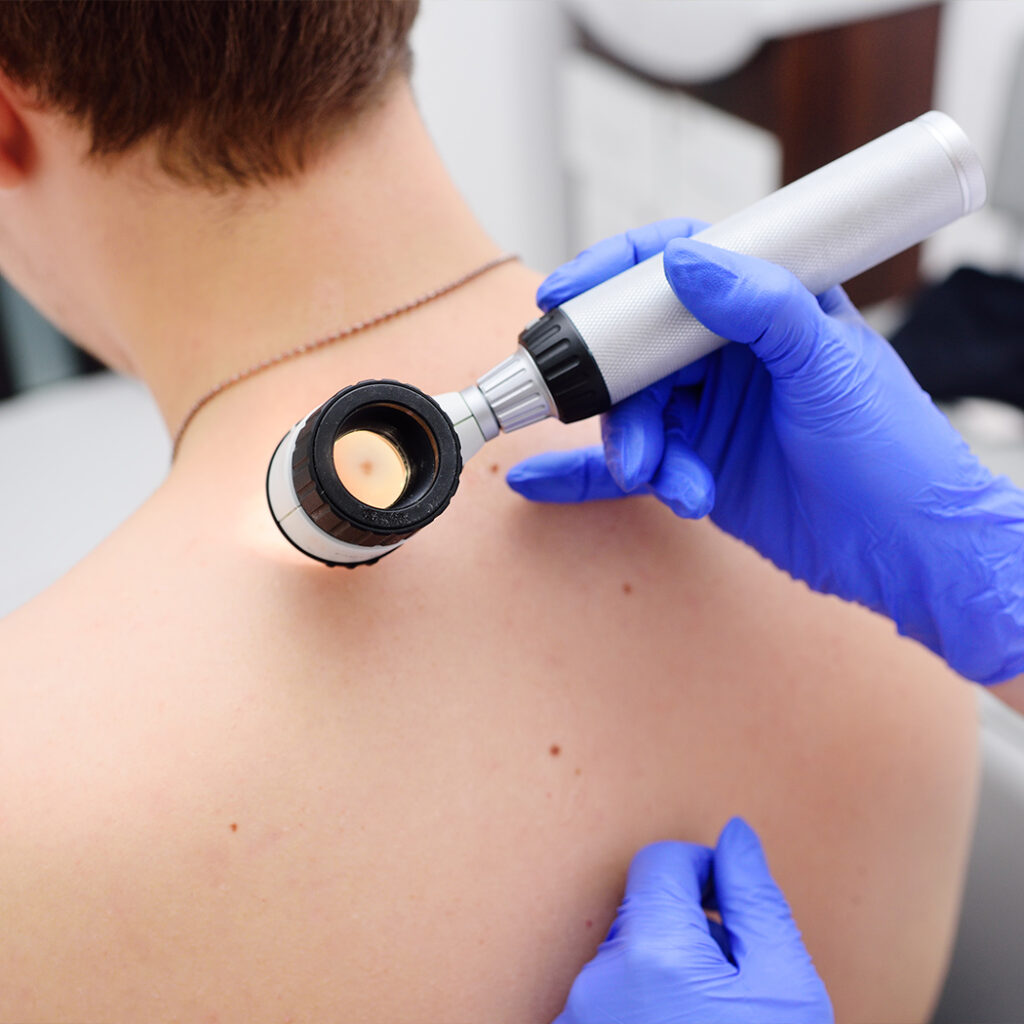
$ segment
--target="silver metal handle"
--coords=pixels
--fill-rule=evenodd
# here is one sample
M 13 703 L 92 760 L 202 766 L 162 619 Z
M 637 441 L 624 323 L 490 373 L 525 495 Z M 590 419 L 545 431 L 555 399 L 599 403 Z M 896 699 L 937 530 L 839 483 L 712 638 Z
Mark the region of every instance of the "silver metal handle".
M 986 184 L 980 162 L 960 127 L 949 117 L 934 110 L 874 140 L 694 236 L 720 247 L 769 260 L 788 269 L 811 291 L 818 294 L 917 243 L 941 227 L 983 205 Z M 595 358 L 614 404 L 725 343 L 702 326 L 678 301 L 665 279 L 661 253 L 561 305 Z

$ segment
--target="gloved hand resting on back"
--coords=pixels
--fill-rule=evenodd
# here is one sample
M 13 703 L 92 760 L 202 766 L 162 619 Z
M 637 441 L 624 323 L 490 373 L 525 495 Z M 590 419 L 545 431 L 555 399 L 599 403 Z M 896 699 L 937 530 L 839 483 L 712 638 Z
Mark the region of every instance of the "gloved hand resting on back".
M 991 684 L 1024 672 L 1024 493 L 985 470 L 886 341 L 868 327 L 839 287 L 815 299 L 790 273 L 774 265 L 684 238 L 700 227 L 690 221 L 665 221 L 601 242 L 552 274 L 537 292 L 540 308 L 547 310 L 663 249 L 665 274 L 678 299 L 710 330 L 734 342 L 617 405 L 604 419 L 604 447 L 539 455 L 511 469 L 507 482 L 531 500 L 571 502 L 652 492 L 683 517 L 706 516 L 815 589 L 861 603 L 892 618 L 900 632 L 920 640 L 966 677 Z
M 804 946 L 785 899 L 771 877 L 757 835 L 739 818 L 727 824 L 714 851 L 702 846 L 678 842 L 657 843 L 640 850 L 631 864 L 624 899 L 608 936 L 574 982 L 567 1005 L 554 1024 L 780 1024 L 832 1024 L 831 1002 Z M 710 921 L 702 908 L 702 897 L 720 911 L 722 925 Z M 713 899 L 706 898 L 713 877 Z

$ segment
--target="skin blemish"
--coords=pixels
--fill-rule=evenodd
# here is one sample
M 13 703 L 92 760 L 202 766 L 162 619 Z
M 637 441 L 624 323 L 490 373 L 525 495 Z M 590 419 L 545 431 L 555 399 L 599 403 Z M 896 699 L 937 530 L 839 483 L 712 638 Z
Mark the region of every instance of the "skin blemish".
M 550 755 L 554 757 L 560 756 L 561 751 L 561 747 L 557 744 L 552 744 L 549 750 Z
M 230 828 L 231 832 L 237 832 L 238 828 L 238 824 L 236 823 L 231 823 Z
M 358 500 L 374 508 L 389 508 L 400 499 L 409 480 L 410 471 L 404 455 L 389 438 L 369 430 L 355 429 L 343 434 L 334 442 L 333 455 L 334 468 L 342 485 Z
M 588 918 L 585 922 L 585 926 L 588 930 L 589 929 L 593 927 L 593 920 L 589 919 Z
M 500 467 L 498 463 L 492 463 L 490 466 L 490 471 L 492 474 L 496 474 L 500 472 Z
M 582 774 L 581 769 L 577 767 L 574 774 L 577 776 L 579 776 Z
M 632 594 L 633 590 L 632 584 L 628 582 L 624 582 L 622 585 L 622 592 L 627 595 Z

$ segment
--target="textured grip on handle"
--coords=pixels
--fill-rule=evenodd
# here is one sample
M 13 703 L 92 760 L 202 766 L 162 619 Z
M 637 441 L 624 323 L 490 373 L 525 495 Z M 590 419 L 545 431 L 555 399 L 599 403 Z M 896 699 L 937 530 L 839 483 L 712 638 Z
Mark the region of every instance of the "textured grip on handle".
M 984 203 L 985 187 L 981 165 L 961 129 L 947 116 L 933 110 L 775 192 L 695 236 L 701 240 L 734 251 L 763 258 L 787 268 L 811 291 L 818 294 L 911 246 Z M 560 309 L 573 322 L 596 362 L 614 404 L 726 343 L 703 327 L 678 301 L 666 281 L 660 253 L 561 305 Z

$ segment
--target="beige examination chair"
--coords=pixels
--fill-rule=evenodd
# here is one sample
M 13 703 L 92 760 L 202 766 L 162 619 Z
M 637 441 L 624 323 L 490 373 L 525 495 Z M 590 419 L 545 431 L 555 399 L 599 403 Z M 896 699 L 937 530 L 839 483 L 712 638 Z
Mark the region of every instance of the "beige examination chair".
M 138 384 L 106 373 L 38 389 L 0 403 L 0 473 L 8 499 L 0 504 L 0 616 L 7 613 L 50 584 L 143 501 L 159 483 L 170 460 L 165 431 L 145 390 Z M 979 690 L 984 776 L 972 855 L 956 949 L 935 1024 L 1024 1022 L 1024 719 Z M 62 500 L 39 500 L 39 495 L 50 495 L 54 478 L 62 481 Z

